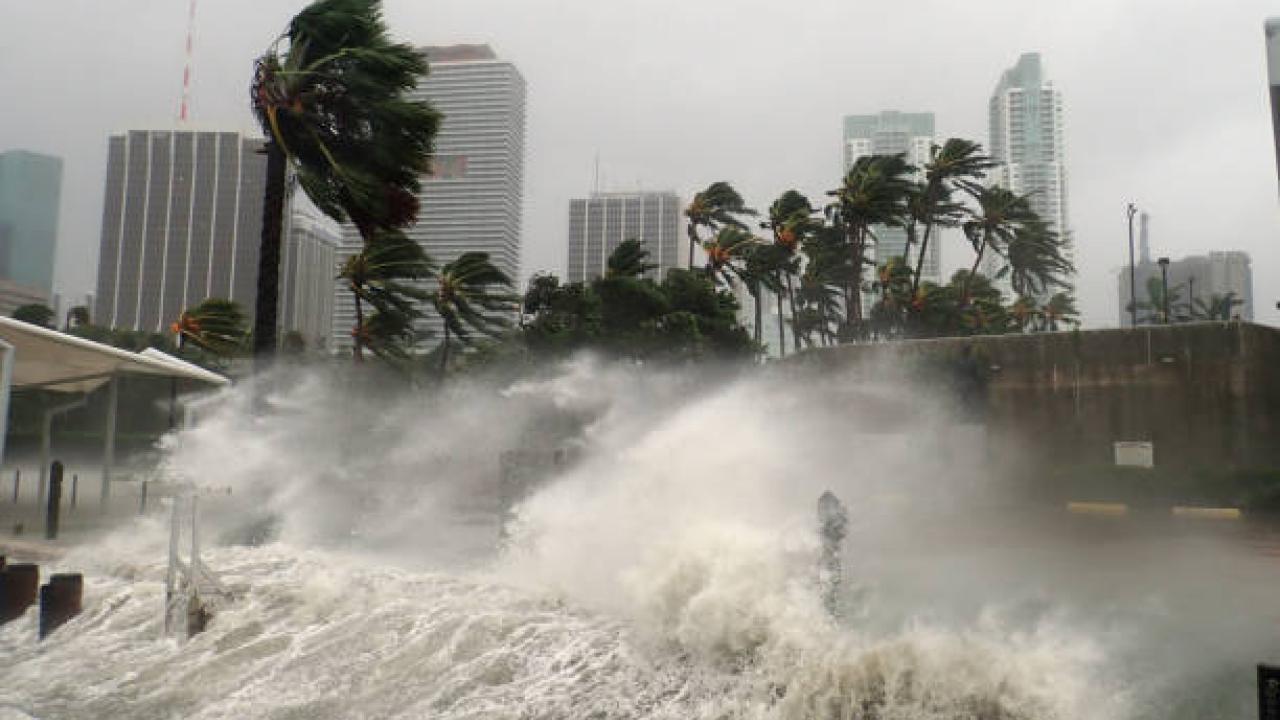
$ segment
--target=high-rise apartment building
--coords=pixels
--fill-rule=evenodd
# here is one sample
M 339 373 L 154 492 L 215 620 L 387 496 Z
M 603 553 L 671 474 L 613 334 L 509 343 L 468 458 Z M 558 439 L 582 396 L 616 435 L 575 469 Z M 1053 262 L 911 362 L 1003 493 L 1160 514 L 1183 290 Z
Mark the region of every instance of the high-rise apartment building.
M 336 223 L 311 208 L 304 209 L 297 200 L 287 220 L 280 278 L 280 327 L 283 332 L 298 332 L 310 348 L 328 348 L 332 346 L 333 319 L 335 297 L 335 280 L 338 270 L 338 251 L 341 235 Z
M 1273 124 L 1273 132 L 1278 176 L 1280 173 L 1280 18 L 1271 18 L 1266 21 L 1264 27 L 1266 42 L 1268 76 Z
M 604 275 L 608 257 L 624 240 L 640 240 L 649 253 L 648 261 L 658 267 L 649 276 L 662 277 L 668 269 L 680 266 L 680 247 L 686 247 L 680 226 L 682 202 L 675 192 L 637 192 L 633 193 L 597 193 L 588 198 L 570 200 L 567 282 L 583 282 Z
M 1063 106 L 1061 94 L 1045 76 L 1039 53 L 1026 53 L 1021 56 L 1015 66 L 1004 72 L 989 102 L 989 153 L 1000 165 L 989 175 L 994 181 L 1020 195 L 1028 195 L 1032 209 L 1065 239 L 1067 256 L 1072 256 L 1071 231 L 1068 217 L 1067 182 L 1064 153 Z M 984 263 L 983 271 L 993 278 L 1003 261 L 993 253 Z M 1002 289 L 1008 290 L 1007 280 Z
M 487 44 L 424 48 L 431 72 L 410 95 L 414 99 L 427 101 L 443 115 L 430 174 L 423 177 L 418 222 L 406 231 L 408 236 L 420 244 L 434 261 L 442 265 L 469 251 L 487 252 L 492 262 L 518 284 L 520 275 L 525 119 L 525 81 L 513 63 L 499 59 Z M 354 303 L 347 293 L 339 293 L 335 306 L 334 342 L 349 345 L 354 319 Z M 362 241 L 354 227 L 344 226 L 340 261 L 359 251 Z M 424 329 L 438 333 L 441 327 L 437 318 L 428 316 Z
M 908 162 L 921 170 L 930 159 L 932 146 L 936 143 L 934 113 L 906 113 L 895 111 L 886 111 L 871 115 L 845 116 L 843 141 L 844 166 L 846 173 L 859 158 L 869 155 L 903 154 Z M 907 239 L 905 231 L 899 228 L 875 228 L 877 241 L 872 254 L 878 266 L 890 258 L 903 255 Z M 941 242 L 935 236 L 930 243 L 922 270 L 922 278 L 936 282 L 940 281 L 941 263 Z
M 61 158 L 20 150 L 0 152 L 0 278 L 19 295 L 28 298 L 44 298 L 38 302 L 48 302 L 52 292 L 60 203 L 60 195 L 63 164 Z
M 124 329 L 163 331 L 185 309 L 211 297 L 234 299 L 250 318 L 254 312 L 266 163 L 261 141 L 234 132 L 156 131 L 141 130 L 110 137 L 95 307 L 92 314 L 93 323 Z
M 1189 256 L 1169 262 L 1167 270 L 1167 281 L 1169 289 L 1170 315 L 1174 320 L 1197 319 L 1215 302 L 1229 296 L 1234 300 L 1229 311 L 1231 319 L 1253 321 L 1254 307 L 1251 262 L 1249 255 L 1241 251 L 1215 251 L 1204 255 Z M 1152 306 L 1158 305 L 1164 282 L 1160 265 L 1144 252 L 1134 270 L 1139 325 L 1160 321 L 1162 308 Z M 1118 275 L 1118 312 L 1121 327 L 1131 327 L 1129 270 L 1126 266 Z M 1153 295 L 1152 286 L 1161 287 L 1160 291 Z

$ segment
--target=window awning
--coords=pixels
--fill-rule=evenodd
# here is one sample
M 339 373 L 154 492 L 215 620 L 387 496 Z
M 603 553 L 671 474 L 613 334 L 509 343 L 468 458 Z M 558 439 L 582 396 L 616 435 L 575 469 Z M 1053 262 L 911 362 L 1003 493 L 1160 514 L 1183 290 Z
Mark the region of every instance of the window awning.
M 0 317 L 0 339 L 13 346 L 13 363 L 11 385 L 12 389 L 43 389 L 61 392 L 89 392 L 101 386 L 117 375 L 144 375 L 185 380 L 214 385 L 228 385 L 229 379 L 157 350 L 135 353 L 9 318 Z

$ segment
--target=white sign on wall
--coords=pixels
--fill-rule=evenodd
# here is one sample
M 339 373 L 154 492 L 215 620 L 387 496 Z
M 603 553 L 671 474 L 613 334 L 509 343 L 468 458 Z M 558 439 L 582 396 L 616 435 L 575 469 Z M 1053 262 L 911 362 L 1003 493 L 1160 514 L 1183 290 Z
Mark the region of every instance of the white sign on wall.
M 1118 441 L 1114 443 L 1115 465 L 1124 467 L 1154 468 L 1154 452 L 1153 443 L 1149 441 Z

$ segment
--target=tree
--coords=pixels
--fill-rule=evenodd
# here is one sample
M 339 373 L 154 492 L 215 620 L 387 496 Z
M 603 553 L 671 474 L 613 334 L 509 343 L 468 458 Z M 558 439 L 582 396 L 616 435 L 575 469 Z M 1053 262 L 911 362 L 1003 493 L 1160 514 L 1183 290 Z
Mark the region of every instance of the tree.
M 1041 313 L 1043 320 L 1043 329 L 1049 331 L 1058 331 L 1061 325 L 1067 324 L 1079 326 L 1078 316 L 1079 314 L 1074 296 L 1069 292 L 1057 292 L 1050 297 L 1043 307 Z
M 70 308 L 67 312 L 65 324 L 65 329 L 69 330 L 76 327 L 80 327 L 90 325 L 90 311 L 88 307 L 84 305 L 78 305 Z
M 981 145 L 975 142 L 951 137 L 942 146 L 932 145 L 930 161 L 925 165 L 925 182 L 916 189 L 913 201 L 907 248 L 910 248 L 915 222 L 922 224 L 924 228 L 911 286 L 913 295 L 919 289 L 923 266 L 931 236 L 935 227 L 956 227 L 964 220 L 964 205 L 953 199 L 957 188 L 972 187 L 985 176 L 986 171 L 996 166 L 996 162 L 983 153 Z
M 456 338 L 462 343 L 471 343 L 474 333 L 491 336 L 496 335 L 509 325 L 500 317 L 515 309 L 517 298 L 507 291 L 512 287 L 512 280 L 491 262 L 486 252 L 467 252 L 442 267 L 435 279 L 436 289 L 430 296 L 430 301 L 443 322 L 444 330 L 441 352 L 440 367 L 442 373 L 447 370 L 452 339 Z
M 1069 288 L 1068 278 L 1074 271 L 1073 265 L 1064 255 L 1061 237 L 1039 218 L 1035 217 L 1027 219 L 1014 229 L 1013 235 L 1007 246 L 1003 248 L 1003 255 L 1006 259 L 1011 287 L 1019 295 L 1043 295 L 1053 288 Z
M 354 361 L 363 361 L 363 348 L 367 347 L 383 358 L 399 358 L 405 355 L 404 344 L 412 344 L 412 321 L 421 316 L 416 303 L 429 299 L 429 294 L 421 284 L 433 276 L 435 265 L 418 244 L 395 229 L 377 232 L 366 241 L 360 252 L 346 259 L 337 277 L 344 281 L 354 300 L 356 316 L 352 332 Z M 370 323 L 364 312 L 364 304 L 371 306 L 378 320 Z
M 269 358 L 276 351 L 279 266 L 287 166 L 292 168 L 301 187 L 323 212 L 339 221 L 350 220 L 367 242 L 377 231 L 404 227 L 417 219 L 419 176 L 427 171 L 440 116 L 426 104 L 404 97 L 428 71 L 424 57 L 411 46 L 390 42 L 381 14 L 380 0 L 318 0 L 294 17 L 285 31 L 256 62 L 251 89 L 252 108 L 267 137 L 267 167 L 254 333 L 254 357 Z
M 753 216 L 757 213 L 747 206 L 739 193 L 728 182 L 720 181 L 713 183 L 701 192 L 697 193 L 685 211 L 685 215 L 688 221 L 687 231 L 690 244 L 688 266 L 691 270 L 694 265 L 694 247 L 702 247 L 704 242 L 699 233 L 704 229 L 714 233 L 724 227 L 734 227 L 745 230 L 747 226 L 740 216 Z
M 769 258 L 774 269 L 774 283 L 776 287 L 779 334 L 779 354 L 785 356 L 786 352 L 785 326 L 782 294 L 785 289 L 788 304 L 794 321 L 797 312 L 796 307 L 793 277 L 799 270 L 798 250 L 807 242 L 816 225 L 813 219 L 814 209 L 806 196 L 795 190 L 788 190 L 773 202 L 769 208 L 768 219 L 764 226 L 772 231 L 774 242 Z M 793 328 L 793 344 L 796 351 L 800 350 L 800 338 Z
M 247 337 L 245 316 L 236 302 L 220 298 L 208 298 L 196 306 L 183 311 L 170 328 L 177 337 L 179 349 L 188 342 L 213 355 L 226 358 L 243 351 Z
M 914 170 L 902 154 L 865 156 L 856 160 L 845 176 L 841 187 L 828 193 L 836 198 L 832 208 L 838 213 L 846 233 L 854 276 L 846 290 L 846 322 L 852 332 L 860 332 L 863 318 L 861 297 L 863 267 L 869 262 L 867 251 L 874 241 L 873 226 L 901 227 L 906 221 L 908 196 L 912 190 L 910 175 Z
M 606 277 L 639 277 L 658 266 L 648 261 L 648 252 L 639 240 L 633 239 L 622 242 L 607 258 Z
M 988 250 L 1001 254 L 1014 241 L 1017 234 L 1025 231 L 1025 224 L 1038 220 L 1026 198 L 1000 186 L 971 188 L 972 194 L 978 205 L 977 211 L 962 226 L 965 235 L 975 250 L 975 257 L 972 267 L 966 276 L 962 302 L 967 304 L 970 298 L 969 281 L 978 277 L 977 271 L 983 257 Z
M 15 309 L 11 316 L 14 319 L 45 328 L 52 329 L 56 314 L 53 310 L 43 304 L 33 303 L 20 306 Z

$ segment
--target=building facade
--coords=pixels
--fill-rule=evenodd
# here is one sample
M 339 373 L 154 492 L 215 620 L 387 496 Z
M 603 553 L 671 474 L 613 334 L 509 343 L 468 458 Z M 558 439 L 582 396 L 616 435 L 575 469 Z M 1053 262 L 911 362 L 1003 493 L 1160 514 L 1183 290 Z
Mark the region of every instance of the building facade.
M 514 64 L 500 59 L 486 44 L 424 48 L 431 72 L 411 94 L 412 98 L 429 102 L 444 117 L 437 137 L 431 172 L 422 178 L 418 221 L 406 231 L 441 266 L 472 250 L 488 253 L 492 262 L 518 285 L 521 278 L 520 271 L 525 125 L 525 81 Z M 334 315 L 334 342 L 349 348 L 355 319 L 354 302 L 347 293 L 338 293 Z M 362 240 L 353 226 L 344 226 L 339 262 L 360 251 Z M 429 314 L 421 329 L 439 334 L 441 327 L 439 320 Z
M 1000 165 L 989 175 L 994 181 L 1020 195 L 1026 195 L 1037 214 L 1065 239 L 1067 257 L 1073 260 L 1073 245 L 1068 214 L 1067 175 L 1064 152 L 1063 102 L 1061 94 L 1046 77 L 1039 53 L 1022 54 L 1015 66 L 1004 72 L 989 101 L 989 153 Z M 984 263 L 982 270 L 991 278 L 998 272 L 1004 261 L 993 254 Z M 999 284 L 1006 293 L 1009 289 L 1006 281 Z
M 254 314 L 266 162 L 262 141 L 231 132 L 159 131 L 141 130 L 110 137 L 93 323 L 115 328 L 163 332 L 183 310 L 212 297 L 235 300 L 249 318 Z
M 0 280 L 20 296 L 43 298 L 38 302 L 49 303 L 52 291 L 57 239 L 63 162 L 60 158 L 21 150 L 0 153 Z
M 922 178 L 924 165 L 931 160 L 931 148 L 936 142 L 934 113 L 906 113 L 895 111 L 884 111 L 877 114 L 846 116 L 844 120 L 843 146 L 845 172 L 862 156 L 903 154 L 909 163 L 919 169 L 916 174 Z M 889 258 L 903 255 L 907 239 L 905 231 L 899 228 L 880 227 L 875 229 L 877 241 L 872 255 L 877 265 L 885 263 Z M 941 237 L 933 237 L 930 242 L 921 275 L 923 279 L 939 282 L 941 269 Z
M 304 210 L 296 200 L 287 220 L 280 278 L 280 327 L 283 333 L 298 332 L 309 348 L 326 349 L 332 346 L 335 288 L 341 232 L 334 221 L 309 208 Z
M 673 192 L 639 192 L 635 193 L 597 193 L 588 198 L 570 200 L 567 273 L 566 282 L 583 282 L 605 275 L 607 258 L 623 241 L 635 239 L 641 241 L 649 254 L 648 261 L 658 267 L 649 273 L 649 277 L 662 278 L 670 268 L 679 267 L 680 252 L 684 239 L 680 227 L 682 204 L 679 196 Z
M 1215 251 L 1207 254 L 1190 256 L 1169 262 L 1167 270 L 1170 318 L 1175 321 L 1202 319 L 1212 306 L 1229 295 L 1232 299 L 1228 318 L 1252 322 L 1254 316 L 1254 305 L 1251 260 L 1247 253 L 1240 251 Z M 1139 325 L 1162 322 L 1162 308 L 1158 308 L 1164 282 L 1161 266 L 1147 255 L 1144 242 L 1144 252 L 1134 268 Z M 1118 310 L 1120 327 L 1131 327 L 1129 270 L 1126 266 L 1118 275 Z M 1152 287 L 1161 287 L 1160 291 L 1153 292 Z

